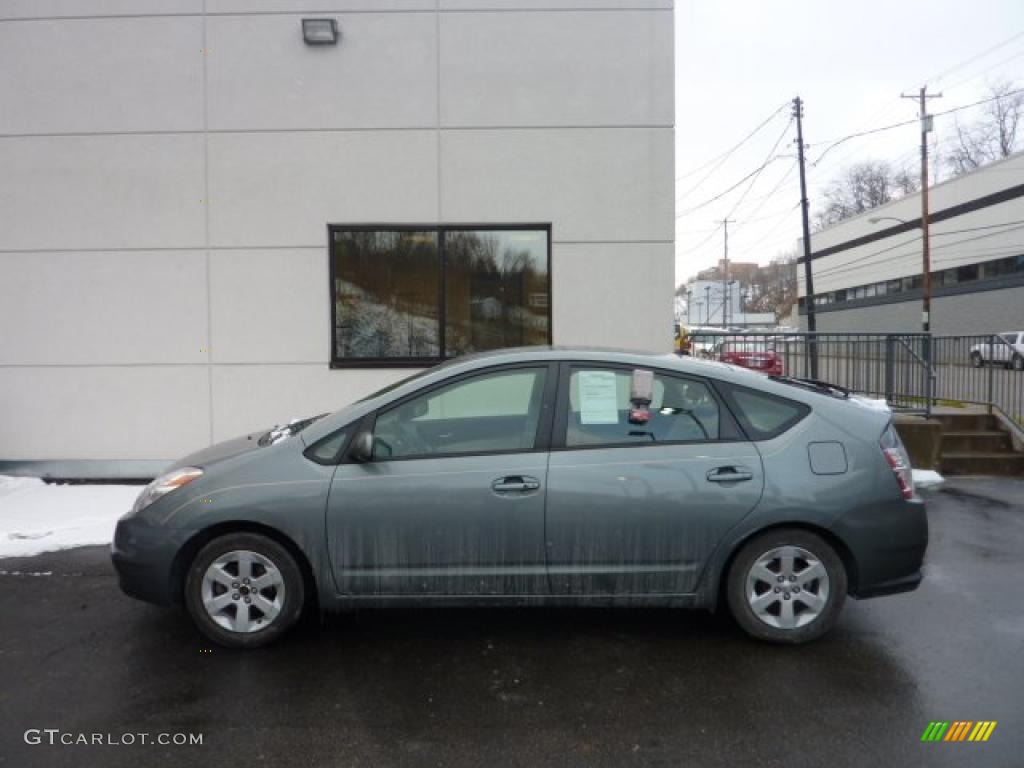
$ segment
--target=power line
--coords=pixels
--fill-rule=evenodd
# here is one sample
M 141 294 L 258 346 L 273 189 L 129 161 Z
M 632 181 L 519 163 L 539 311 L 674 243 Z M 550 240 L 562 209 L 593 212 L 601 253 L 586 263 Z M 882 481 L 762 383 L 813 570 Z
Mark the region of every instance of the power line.
M 832 142 L 811 164 L 815 166 L 833 149 L 841 144 L 853 139 L 886 131 L 920 122 L 920 118 L 913 119 L 887 125 L 868 130 L 847 135 L 830 141 Z M 997 100 L 1010 97 L 1024 92 L 1024 87 L 964 105 L 933 113 L 932 117 L 942 116 L 958 112 Z M 822 144 L 829 142 L 818 142 Z
M 693 175 L 719 160 L 723 162 L 767 125 L 781 112 L 786 108 L 789 102 L 784 102 L 740 141 L 732 147 L 716 157 L 676 178 L 676 182 Z M 684 195 L 684 197 L 701 185 L 707 177 L 706 175 L 698 184 Z M 714 168 L 708 175 L 714 172 Z
M 926 79 L 924 82 L 931 82 L 936 84 L 948 75 L 957 70 L 983 58 L 989 54 L 1011 43 L 1019 38 L 1024 37 L 1024 29 L 1008 38 L 957 64 L 931 78 Z
M 721 222 L 719 225 L 714 228 L 707 237 L 702 240 L 697 245 L 676 253 L 677 257 L 689 254 L 698 251 L 705 245 L 712 240 L 712 239 L 722 227 Z
M 745 217 L 736 229 L 741 229 L 750 224 L 765 220 L 774 219 L 781 215 L 789 213 L 789 209 L 783 212 L 779 212 L 756 218 L 755 215 L 764 207 L 768 200 L 774 198 L 776 194 L 783 186 L 797 166 L 796 161 L 789 167 L 776 184 L 768 193 L 759 197 L 760 203 L 752 211 L 749 218 Z
M 916 236 L 910 239 L 856 258 L 830 268 L 814 270 L 816 275 L 836 275 L 860 268 L 864 262 L 902 247 L 917 243 L 918 237 Z M 1015 221 L 1004 224 L 1005 229 L 999 231 L 955 241 L 951 243 L 943 243 L 932 248 L 932 250 L 940 250 L 1002 234 L 1024 228 L 1024 221 Z M 894 255 L 889 258 L 901 258 L 905 256 L 914 255 L 912 251 Z M 971 229 L 948 231 L 942 234 L 950 235 L 973 230 Z
M 917 244 L 918 238 L 916 235 L 910 239 L 843 263 L 829 268 L 815 270 L 817 275 L 831 275 L 840 274 L 862 268 L 863 263 L 908 245 Z M 915 251 L 908 251 L 889 257 L 891 259 L 914 255 Z M 965 242 L 974 239 L 969 237 Z M 945 245 L 955 245 L 959 242 Z
M 993 70 L 1006 64 L 1011 61 L 1024 55 L 1024 49 L 1023 49 L 1003 59 L 970 76 L 957 81 L 951 85 L 945 86 L 945 90 L 951 90 L 957 88 L 963 84 L 979 78 L 983 75 Z
M 945 255 L 941 258 L 937 259 L 935 263 L 941 263 L 945 264 L 966 258 L 971 260 L 965 264 L 961 263 L 957 266 L 970 266 L 978 263 L 979 259 L 986 261 L 1007 256 L 1016 256 L 1021 254 L 1024 249 L 1024 244 L 1018 243 L 1012 245 L 1000 246 L 995 246 L 988 248 L 964 250 L 953 254 Z
M 700 203 L 677 214 L 676 219 L 681 218 L 722 198 L 739 187 L 745 182 L 758 175 L 769 165 L 784 156 L 776 156 L 770 158 L 752 171 L 726 189 L 712 197 Z
M 761 173 L 775 156 L 776 151 L 788 132 L 793 123 L 792 116 L 776 140 L 767 154 L 765 161 L 758 173 L 754 175 L 746 189 L 726 216 L 726 220 L 736 212 L 756 183 Z
M 775 232 L 791 213 L 799 208 L 803 201 L 799 201 L 786 211 L 781 214 L 777 223 L 764 232 L 760 238 L 753 243 L 744 247 L 738 251 L 739 255 L 749 253 L 759 247 Z M 781 242 L 782 238 L 777 241 L 770 242 Z
M 924 78 L 920 82 L 931 83 L 935 84 L 947 75 L 970 64 L 1024 36 L 1024 30 L 968 59 L 955 65 L 936 75 Z M 978 73 L 969 76 L 946 88 L 953 89 L 983 74 L 1024 54 L 1024 51 L 1020 51 L 990 66 Z M 898 99 L 887 102 L 860 125 L 869 125 L 876 120 L 892 112 L 899 103 Z M 841 155 L 839 159 L 840 163 L 848 159 L 856 150 L 851 151 Z M 876 140 L 870 140 L 865 144 L 871 144 Z M 819 146 L 829 142 L 818 142 Z M 813 164 L 817 166 L 818 160 Z

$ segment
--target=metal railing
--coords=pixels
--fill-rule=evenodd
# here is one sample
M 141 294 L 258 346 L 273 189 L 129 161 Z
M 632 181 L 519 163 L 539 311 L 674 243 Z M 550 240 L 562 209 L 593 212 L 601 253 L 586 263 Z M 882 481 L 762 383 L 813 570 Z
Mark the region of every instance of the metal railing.
M 1023 338 L 1001 334 L 941 336 L 919 333 L 791 333 L 753 332 L 694 336 L 692 354 L 738 364 L 767 373 L 822 380 L 863 395 L 883 399 L 896 410 L 930 415 L 934 406 L 976 404 L 1003 415 L 1024 437 L 1024 342 Z
M 936 371 L 936 385 L 933 396 L 940 401 L 985 405 L 990 412 L 997 412 L 1014 425 L 1020 434 L 1024 436 L 1024 342 L 1019 333 L 974 335 L 934 336 L 932 340 L 933 358 Z
M 692 354 L 745 366 L 765 373 L 820 380 L 843 387 L 859 394 L 884 400 L 901 411 L 930 414 L 935 371 L 930 361 L 931 349 L 928 335 L 921 333 L 791 333 L 752 332 L 719 335 L 715 337 L 698 336 Z

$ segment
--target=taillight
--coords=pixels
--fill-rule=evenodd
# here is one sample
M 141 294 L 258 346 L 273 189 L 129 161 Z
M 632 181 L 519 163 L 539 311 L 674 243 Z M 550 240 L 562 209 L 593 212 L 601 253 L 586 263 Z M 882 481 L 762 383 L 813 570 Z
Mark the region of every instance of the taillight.
M 890 423 L 883 434 L 880 441 L 880 447 L 895 476 L 903 498 L 910 499 L 915 498 L 915 492 L 910 458 L 894 426 Z

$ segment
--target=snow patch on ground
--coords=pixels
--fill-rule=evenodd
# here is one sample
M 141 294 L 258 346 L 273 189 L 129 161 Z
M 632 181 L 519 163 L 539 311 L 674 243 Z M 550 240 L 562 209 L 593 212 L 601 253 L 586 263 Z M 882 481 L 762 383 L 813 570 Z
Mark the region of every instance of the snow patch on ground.
M 912 472 L 915 488 L 931 488 L 939 486 L 945 482 L 944 477 L 937 472 L 931 470 L 917 469 L 913 469 Z
M 118 518 L 130 509 L 142 487 L 135 485 L 63 485 L 47 484 L 37 478 L 13 477 L 0 475 L 0 557 L 20 557 L 81 546 L 109 544 L 112 540 L 114 527 Z

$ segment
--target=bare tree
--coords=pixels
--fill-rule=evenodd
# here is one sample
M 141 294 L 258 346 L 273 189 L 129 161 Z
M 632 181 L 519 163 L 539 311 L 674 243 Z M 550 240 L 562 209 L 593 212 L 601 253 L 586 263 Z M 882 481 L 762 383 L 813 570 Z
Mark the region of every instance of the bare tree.
M 1024 91 L 1008 81 L 1000 81 L 988 87 L 993 100 L 986 105 L 983 115 L 972 123 L 962 124 L 958 119 L 955 123 L 955 143 L 946 161 L 954 176 L 963 175 L 987 164 L 1006 157 L 1016 151 L 1020 143 L 1018 135 L 1024 107 Z
M 749 297 L 746 306 L 748 312 L 770 312 L 775 314 L 778 320 L 788 314 L 796 300 L 796 268 L 797 254 L 795 250 L 777 256 L 767 265 L 758 268 L 748 287 Z
M 824 193 L 825 203 L 824 209 L 817 212 L 815 219 L 817 228 L 821 229 L 889 202 L 917 190 L 919 185 L 918 178 L 905 170 L 896 171 L 885 161 L 867 160 L 849 167 L 827 187 Z

